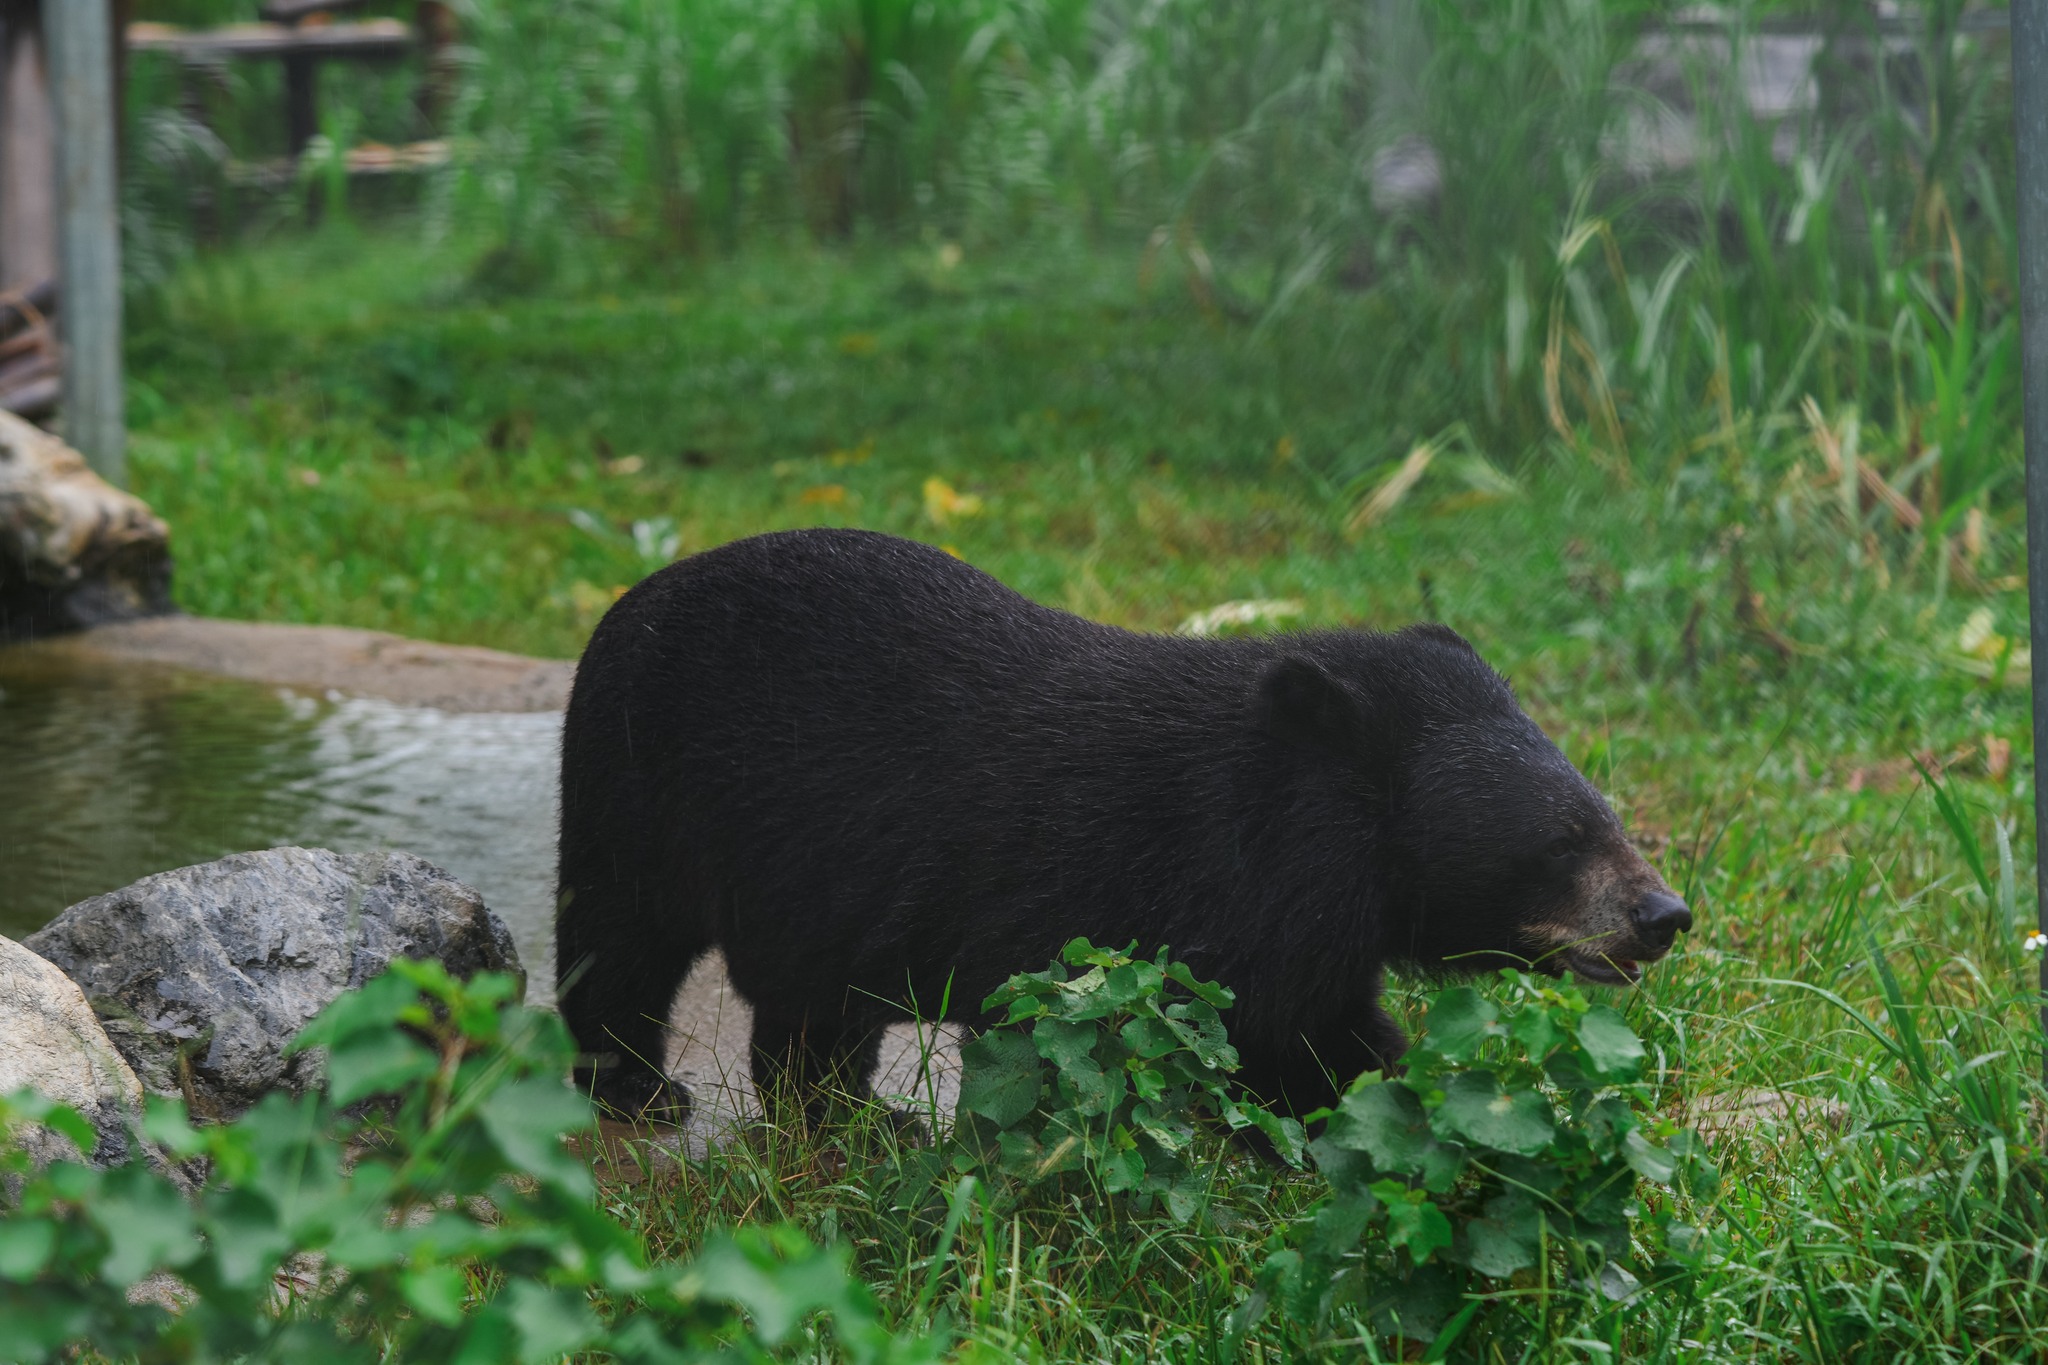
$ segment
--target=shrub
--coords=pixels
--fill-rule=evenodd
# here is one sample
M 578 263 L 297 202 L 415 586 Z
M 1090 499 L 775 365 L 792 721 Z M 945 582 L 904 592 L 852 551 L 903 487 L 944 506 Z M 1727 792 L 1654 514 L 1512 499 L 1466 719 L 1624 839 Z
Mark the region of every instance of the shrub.
M 1310 1151 L 1331 1189 L 1312 1216 L 1278 1240 L 1233 1328 L 1240 1335 L 1276 1301 L 1289 1316 L 1320 1329 L 1341 1313 L 1358 1312 L 1383 1334 L 1432 1342 L 1431 1359 L 1471 1326 L 1488 1291 L 1568 1284 L 1618 1304 L 1635 1296 L 1645 1276 L 1683 1276 L 1706 1250 L 1702 1231 L 1677 1222 L 1668 1202 L 1638 1200 L 1638 1181 L 1670 1189 L 1710 1190 L 1716 1176 L 1701 1140 L 1651 1109 L 1643 1044 L 1617 1010 L 1589 1003 L 1579 990 L 1508 969 L 1499 1002 L 1468 985 L 1439 991 L 1398 1078 L 1367 1072 L 1342 1097 Z
M 810 1320 L 828 1312 L 840 1354 L 857 1362 L 936 1359 L 930 1343 L 893 1339 L 866 1287 L 848 1275 L 844 1251 L 823 1251 L 786 1226 L 714 1235 L 687 1264 L 650 1264 L 638 1239 L 597 1207 L 590 1168 L 563 1140 L 592 1126 L 590 1105 L 563 1082 L 573 1048 L 555 1015 L 507 1003 L 515 984 L 501 975 L 454 981 L 438 963 L 395 962 L 389 972 L 327 1007 L 293 1045 L 327 1048 L 327 1091 L 297 1098 L 273 1093 L 233 1124 L 195 1129 L 175 1102 L 153 1102 L 145 1125 L 150 1138 L 205 1174 L 195 1199 L 140 1161 L 103 1171 L 63 1162 L 34 1173 L 20 1150 L 0 1155 L 0 1170 L 21 1192 L 0 1214 L 0 1360 L 55 1362 L 87 1344 L 98 1356 L 146 1360 L 531 1361 L 597 1351 L 623 1363 L 766 1357 L 771 1347 L 816 1334 Z M 0 1102 L 0 1123 L 44 1122 L 89 1148 L 93 1133 L 76 1114 L 25 1094 Z M 175 1276 L 132 1302 L 129 1292 L 159 1271 Z
M 963 1047 L 959 1131 L 970 1152 L 1026 1184 L 1081 1173 L 1107 1193 L 1133 1196 L 1141 1208 L 1161 1199 L 1174 1220 L 1185 1222 L 1198 1208 L 1211 1175 L 1188 1160 L 1198 1124 L 1216 1121 L 1233 1132 L 1256 1131 L 1291 1163 L 1300 1164 L 1302 1128 L 1231 1092 L 1228 1076 L 1239 1065 L 1219 1014 L 1235 1000 L 1228 988 L 1196 979 L 1187 965 L 1169 960 L 1165 948 L 1150 962 L 1076 938 L 1045 972 L 1017 974 L 985 1001 L 985 1010 L 1005 1009 L 1002 1023 Z

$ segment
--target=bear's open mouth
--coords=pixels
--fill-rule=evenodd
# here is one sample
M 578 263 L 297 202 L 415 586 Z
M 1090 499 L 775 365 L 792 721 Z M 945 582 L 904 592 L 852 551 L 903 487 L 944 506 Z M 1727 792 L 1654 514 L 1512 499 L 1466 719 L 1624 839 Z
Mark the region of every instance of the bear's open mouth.
M 1635 985 L 1642 979 L 1644 960 L 1625 957 L 1609 952 L 1573 947 L 1559 956 L 1558 965 L 1584 980 L 1613 985 Z

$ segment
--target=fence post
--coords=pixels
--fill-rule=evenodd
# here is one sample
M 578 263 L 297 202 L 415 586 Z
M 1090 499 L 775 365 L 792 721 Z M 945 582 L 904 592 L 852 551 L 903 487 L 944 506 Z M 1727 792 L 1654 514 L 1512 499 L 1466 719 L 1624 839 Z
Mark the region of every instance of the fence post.
M 2048 906 L 2041 873 L 2048 864 L 2048 772 L 2043 760 L 2048 758 L 2048 5 L 2036 0 L 2019 0 L 2010 9 L 2018 195 L 2018 233 L 2023 381 L 2023 419 L 2030 634 L 2037 889 L 2037 915 Z M 2043 1048 L 2048 1048 L 2048 950 L 2043 950 L 2041 968 Z M 2044 1081 L 2048 1081 L 2048 1051 L 2044 1051 Z
M 60 279 L 60 327 L 63 344 L 63 434 L 103 478 L 119 487 L 125 485 L 125 437 L 121 341 L 122 303 L 114 77 L 115 66 L 110 4 L 103 0 L 43 0 L 43 22 L 57 138 L 57 184 Z

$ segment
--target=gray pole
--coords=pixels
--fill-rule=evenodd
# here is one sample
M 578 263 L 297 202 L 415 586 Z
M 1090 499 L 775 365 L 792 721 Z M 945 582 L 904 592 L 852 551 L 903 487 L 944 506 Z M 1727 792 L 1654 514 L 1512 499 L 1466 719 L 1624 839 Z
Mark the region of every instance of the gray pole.
M 103 478 L 119 487 L 126 482 L 121 333 L 121 283 L 111 7 L 106 0 L 43 0 L 43 19 L 58 142 L 57 172 L 60 275 L 59 318 L 63 342 L 63 433 Z
M 2040 0 L 2015 0 L 2010 9 L 2018 195 L 2017 223 L 2022 331 L 2024 449 L 2030 627 L 2033 663 L 2031 672 L 2036 830 L 2037 914 L 2048 907 L 2041 871 L 2048 866 L 2048 708 L 2048 4 Z M 2048 951 L 2042 952 L 2042 1028 L 2048 1041 Z M 2044 1055 L 2044 1077 L 2048 1077 L 2048 1055 Z

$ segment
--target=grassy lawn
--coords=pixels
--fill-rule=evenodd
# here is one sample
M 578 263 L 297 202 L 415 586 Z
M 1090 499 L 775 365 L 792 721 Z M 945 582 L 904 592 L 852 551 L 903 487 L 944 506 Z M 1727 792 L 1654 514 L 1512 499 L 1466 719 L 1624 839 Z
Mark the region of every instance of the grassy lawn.
M 181 604 L 208 615 L 343 623 L 571 658 L 616 590 L 675 556 L 776 527 L 852 524 L 940 543 L 1039 600 L 1133 628 L 1164 630 L 1229 600 L 1291 599 L 1297 625 L 1449 623 L 1514 680 L 1531 711 L 1610 794 L 1699 914 L 1699 929 L 1625 1006 L 1650 1043 L 1669 1110 L 1759 1086 L 1841 1105 L 1843 1118 L 1722 1143 L 1723 1196 L 1696 1216 L 1722 1230 L 1727 1255 L 1690 1296 L 1618 1308 L 1590 1295 L 1502 1300 L 1483 1359 L 1602 1357 L 1558 1342 L 1584 1329 L 1630 1359 L 2023 1359 L 2048 1349 L 2043 1213 L 2024 1203 L 2042 1168 L 2031 962 L 2020 949 L 2032 826 L 2024 676 L 2003 645 L 2026 630 L 2016 509 L 1999 505 L 1948 540 L 1926 534 L 1827 465 L 1845 413 L 1784 427 L 1763 454 L 1738 420 L 1717 437 L 1615 457 L 1584 431 L 1491 451 L 1443 441 L 1419 480 L 1375 519 L 1357 516 L 1399 457 L 1456 419 L 1405 355 L 1383 294 L 1321 289 L 1260 327 L 1214 314 L 1171 268 L 1148 279 L 1135 252 L 963 254 L 946 247 L 758 250 L 602 296 L 493 298 L 471 291 L 462 250 L 342 232 L 203 261 L 174 278 L 139 330 L 133 483 L 175 526 Z M 1173 1233 L 1124 1214 L 975 1228 L 939 1303 L 992 1355 L 1191 1358 L 1246 1287 L 1263 1237 L 1303 1199 L 1300 1183 L 1231 1164 L 1214 1226 Z M 907 1308 L 925 1279 L 882 1240 L 874 1191 L 813 1148 L 727 1156 L 617 1199 L 660 1246 L 687 1244 L 717 1219 L 773 1211 L 853 1242 L 887 1303 Z M 1062 1249 L 1025 1267 L 1025 1312 L 991 1314 L 987 1288 L 1025 1235 Z M 1354 1359 L 1364 1346 L 1288 1337 L 1275 1326 L 1259 1349 Z M 1915 755 L 1946 774 L 1947 816 L 1913 769 Z

